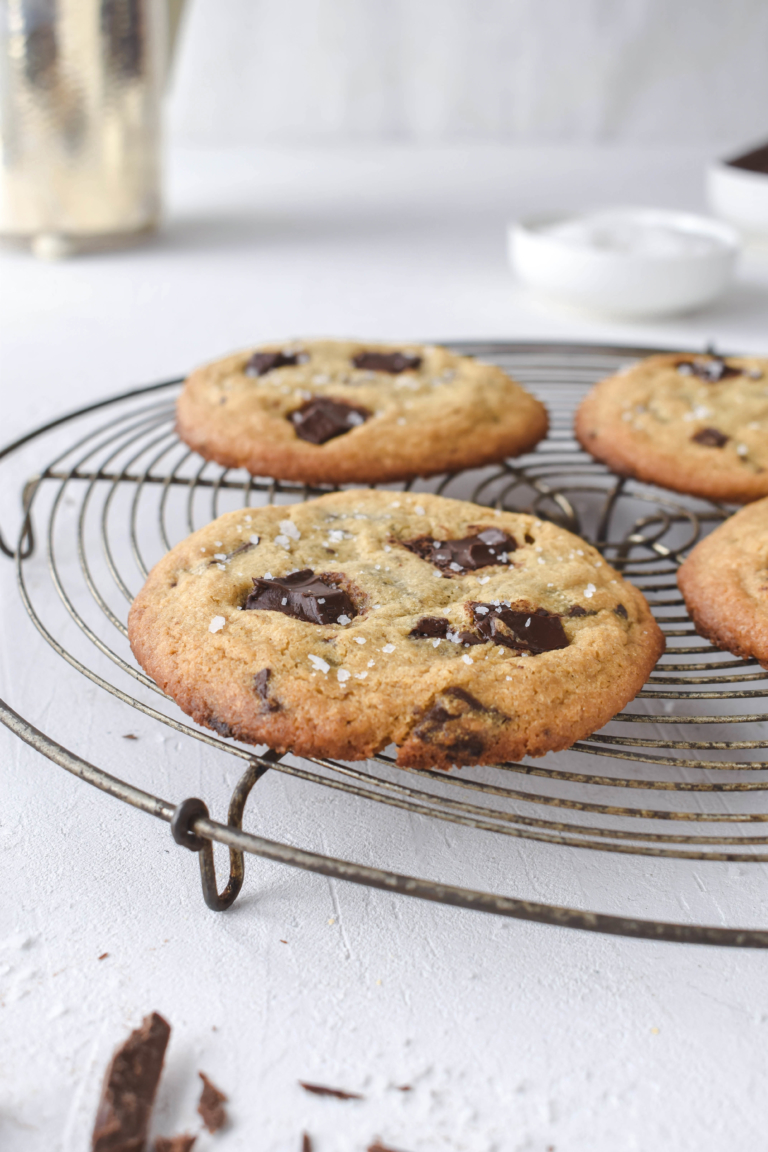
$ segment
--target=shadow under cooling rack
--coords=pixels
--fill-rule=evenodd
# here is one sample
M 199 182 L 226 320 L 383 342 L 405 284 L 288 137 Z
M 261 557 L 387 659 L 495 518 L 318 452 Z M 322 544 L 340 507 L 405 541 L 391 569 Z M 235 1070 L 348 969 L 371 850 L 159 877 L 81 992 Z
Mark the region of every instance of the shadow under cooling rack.
M 241 829 L 248 793 L 266 772 L 277 772 L 366 801 L 500 836 L 613 854 L 750 863 L 768 863 L 768 762 L 768 674 L 753 661 L 736 659 L 697 636 L 676 586 L 676 570 L 690 547 L 728 514 L 728 509 L 617 477 L 583 453 L 571 436 L 573 410 L 589 386 L 649 349 L 554 345 L 464 344 L 454 348 L 499 363 L 547 403 L 552 431 L 535 452 L 505 465 L 415 482 L 411 487 L 511 510 L 533 512 L 589 539 L 617 569 L 644 592 L 667 639 L 667 650 L 636 699 L 605 728 L 570 749 L 583 755 L 583 768 L 574 771 L 574 757 L 552 754 L 541 760 L 446 772 L 403 770 L 385 753 L 363 763 L 259 754 L 182 720 L 178 711 L 135 664 L 127 644 L 126 611 L 152 565 L 179 540 L 226 510 L 270 503 L 294 503 L 330 490 L 254 477 L 205 462 L 179 441 L 174 432 L 174 401 L 179 381 L 153 385 L 81 410 L 33 432 L 0 453 L 34 459 L 34 474 L 24 486 L 24 517 L 15 547 L 0 537 L 0 549 L 15 559 L 20 595 L 35 626 L 59 656 L 118 700 L 178 732 L 242 759 L 244 774 L 231 799 L 228 824 L 216 823 L 200 799 L 171 803 L 110 775 L 47 737 L 1 701 L 0 720 L 50 759 L 103 790 L 170 823 L 177 841 L 200 853 L 204 893 L 211 908 L 231 905 L 242 885 L 245 852 L 348 880 L 440 902 L 566 926 L 658 939 L 768 947 L 768 931 L 711 927 L 612 916 L 520 900 L 354 864 L 255 836 Z M 212 840 L 230 847 L 231 877 L 223 894 L 216 891 Z M 41 457 L 50 435 L 56 452 L 45 464 Z

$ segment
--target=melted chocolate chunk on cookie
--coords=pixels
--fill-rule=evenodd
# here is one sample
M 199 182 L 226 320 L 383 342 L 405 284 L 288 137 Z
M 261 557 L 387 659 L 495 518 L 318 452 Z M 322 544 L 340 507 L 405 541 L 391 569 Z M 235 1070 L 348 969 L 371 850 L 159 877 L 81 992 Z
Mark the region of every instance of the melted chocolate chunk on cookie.
M 426 536 L 403 542 L 403 546 L 425 559 L 439 569 L 457 574 L 489 566 L 508 562 L 508 554 L 516 550 L 517 544 L 514 538 L 497 528 L 485 528 L 477 534 L 456 540 L 438 541 Z
M 254 588 L 249 594 L 243 606 L 245 610 L 262 610 L 279 612 L 298 620 L 315 624 L 327 624 L 346 623 L 357 615 L 357 611 L 347 591 L 328 582 L 328 577 L 318 576 L 310 569 L 304 569 L 279 579 L 253 578 Z
M 281 705 L 279 701 L 269 693 L 269 682 L 271 675 L 271 669 L 265 668 L 254 675 L 252 683 L 254 691 L 260 698 L 263 706 L 262 711 L 267 712 L 273 712 L 281 710 Z
M 690 439 L 701 446 L 723 448 L 728 441 L 729 437 L 717 429 L 713 428 L 705 428 L 694 434 Z
M 622 603 L 618 603 L 613 610 L 615 614 L 619 617 L 624 619 L 628 619 L 628 613 L 625 607 Z
M 541 608 L 520 610 L 502 605 L 471 603 L 469 607 L 479 634 L 485 639 L 516 650 L 529 652 L 534 655 L 565 648 L 570 642 L 564 630 L 559 616 Z
M 311 443 L 319 445 L 346 433 L 366 422 L 372 413 L 364 407 L 351 405 L 328 397 L 314 397 L 288 415 L 294 427 L 298 437 Z
M 232 729 L 227 723 L 211 716 L 207 720 L 207 725 L 224 738 L 233 738 L 234 734 Z
M 700 359 L 680 361 L 676 365 L 677 372 L 682 375 L 693 375 L 708 383 L 717 383 L 725 379 L 744 375 L 742 368 L 735 368 L 729 365 L 719 356 L 704 360 Z
M 464 646 L 470 646 L 485 643 L 485 639 L 470 631 L 452 631 L 452 626 L 446 618 L 434 617 L 422 617 L 413 628 L 409 634 L 410 638 L 446 639 Z
M 579 617 L 585 617 L 597 614 L 594 610 L 588 610 L 580 605 L 572 605 L 568 612 L 568 616 L 572 618 Z
M 382 372 L 392 374 L 398 374 L 405 371 L 416 371 L 420 366 L 422 361 L 420 356 L 411 356 L 401 352 L 387 353 L 372 351 L 365 351 L 352 357 L 352 363 L 355 368 L 377 372 Z
M 295 366 L 303 362 L 307 358 L 299 353 L 293 354 L 287 354 L 281 351 L 275 352 L 257 352 L 253 354 L 247 363 L 244 370 L 245 374 L 256 377 L 261 376 L 275 369 L 288 366 Z

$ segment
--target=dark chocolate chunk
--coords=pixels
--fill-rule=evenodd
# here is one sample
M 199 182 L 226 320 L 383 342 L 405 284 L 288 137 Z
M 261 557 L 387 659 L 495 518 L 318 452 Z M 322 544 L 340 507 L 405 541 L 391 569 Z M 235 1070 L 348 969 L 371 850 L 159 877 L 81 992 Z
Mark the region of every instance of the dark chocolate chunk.
M 678 373 L 685 375 L 693 375 L 708 383 L 717 383 L 724 379 L 744 375 L 743 369 L 730 366 L 720 357 L 714 356 L 708 359 L 700 359 L 679 361 L 676 366 Z
M 584 617 L 590 614 L 585 608 L 579 605 L 572 605 L 569 610 L 568 615 L 570 617 Z
M 227 1097 L 212 1083 L 204 1073 L 200 1072 L 198 1074 L 203 1083 L 203 1087 L 197 1109 L 208 1132 L 215 1133 L 225 1125 L 227 1119 L 226 1112 L 223 1106 L 227 1101 Z
M 310 569 L 304 569 L 282 578 L 275 579 L 253 578 L 254 587 L 245 601 L 244 610 L 263 610 L 280 612 L 300 621 L 317 624 L 346 623 L 358 614 L 349 594 L 343 589 L 331 584 L 327 575 L 316 576 Z
M 477 762 L 486 746 L 486 738 L 494 729 L 509 723 L 509 717 L 495 708 L 486 706 L 467 690 L 455 685 L 441 691 L 419 717 L 412 736 L 425 743 L 439 748 L 458 764 Z
M 466 690 L 458 686 L 452 686 L 445 689 L 443 694 L 462 701 L 468 705 L 471 710 L 481 712 L 489 711 L 476 697 Z
M 281 704 L 274 696 L 270 695 L 268 688 L 269 680 L 271 676 L 271 669 L 266 668 L 253 676 L 253 687 L 255 692 L 261 699 L 264 707 L 262 711 L 268 711 L 273 712 L 281 710 Z
M 472 603 L 470 607 L 476 627 L 481 636 L 496 643 L 510 648 L 535 654 L 562 649 L 568 646 L 570 642 L 563 628 L 559 615 L 550 613 L 541 608 L 519 609 L 509 607 Z
M 361 425 L 370 418 L 371 412 L 364 407 L 352 405 L 327 397 L 314 397 L 289 414 L 289 418 L 293 425 L 299 438 L 317 445 L 323 444 Z
M 252 376 L 261 376 L 275 369 L 287 366 L 294 366 L 302 362 L 305 357 L 301 357 L 300 354 L 286 354 L 281 351 L 276 352 L 257 352 L 253 354 L 244 369 L 245 374 Z
M 768 174 L 768 144 L 767 144 L 725 162 L 729 166 L 764 174 Z
M 457 574 L 489 566 L 508 562 L 508 554 L 516 550 L 517 544 L 514 538 L 497 528 L 485 528 L 475 535 L 455 540 L 438 541 L 426 536 L 402 542 L 404 547 L 420 556 L 441 570 Z
M 702 446 L 722 448 L 728 442 L 729 437 L 717 429 L 713 428 L 705 428 L 691 436 L 692 441 Z
M 383 372 L 391 374 L 398 374 L 404 371 L 415 371 L 420 367 L 422 360 L 417 356 L 410 356 L 401 352 L 387 353 L 372 351 L 367 351 L 358 354 L 351 359 L 355 368 L 378 372 Z
M 618 603 L 613 610 L 616 615 L 624 619 L 628 619 L 628 613 L 625 607 L 622 603 Z
M 136 1029 L 115 1053 L 107 1070 L 92 1136 L 92 1152 L 144 1152 L 150 1120 L 170 1033 L 170 1026 L 159 1014 L 153 1013 L 143 1020 L 140 1028 Z
M 446 638 L 447 633 L 450 629 L 450 623 L 446 618 L 425 616 L 420 619 L 409 633 L 409 637 L 416 638 Z
M 315 1095 L 330 1097 L 342 1100 L 359 1099 L 365 1099 L 360 1094 L 317 1084 L 299 1081 L 300 1086 L 308 1092 Z
M 167 1137 L 159 1136 L 155 1138 L 154 1148 L 154 1152 L 191 1152 L 196 1142 L 197 1136 L 189 1134 L 182 1134 L 172 1137 Z
M 225 738 L 232 738 L 234 734 L 230 726 L 225 722 L 213 717 L 209 717 L 207 721 L 207 725 L 217 732 L 221 736 Z

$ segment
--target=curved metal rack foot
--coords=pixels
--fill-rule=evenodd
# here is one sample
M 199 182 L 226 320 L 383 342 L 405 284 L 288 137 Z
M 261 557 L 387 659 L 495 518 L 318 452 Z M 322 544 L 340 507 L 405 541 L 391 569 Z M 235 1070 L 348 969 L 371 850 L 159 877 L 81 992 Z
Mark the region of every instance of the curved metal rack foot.
M 338 879 L 445 904 L 558 926 L 647 939 L 744 947 L 768 948 L 768 931 L 676 923 L 603 914 L 523 900 L 418 878 L 303 850 L 246 832 L 241 825 L 249 793 L 267 772 L 276 771 L 370 802 L 499 835 L 603 852 L 689 860 L 768 862 L 767 812 L 758 800 L 768 788 L 768 761 L 751 758 L 768 746 L 768 739 L 755 739 L 755 725 L 768 722 L 768 713 L 753 710 L 768 696 L 768 674 L 752 661 L 733 658 L 697 636 L 675 585 L 676 567 L 703 532 L 729 514 L 725 508 L 618 478 L 581 452 L 570 436 L 573 409 L 591 383 L 654 349 L 586 345 L 462 343 L 455 349 L 496 361 L 547 402 L 552 419 L 550 436 L 533 454 L 498 467 L 420 482 L 414 487 L 547 517 L 589 539 L 646 594 L 668 639 L 668 649 L 634 703 L 600 732 L 570 749 L 588 756 L 584 772 L 562 767 L 562 756 L 452 773 L 399 770 L 391 757 L 380 755 L 360 766 L 319 757 L 297 760 L 234 745 L 181 720 L 154 683 L 134 664 L 127 646 L 125 612 L 150 567 L 176 541 L 228 508 L 306 499 L 327 490 L 246 475 L 206 463 L 179 442 L 174 433 L 173 401 L 179 380 L 139 388 L 58 418 L 1 450 L 0 461 L 35 449 L 35 474 L 23 484 L 23 514 L 14 547 L 0 535 L 0 551 L 15 561 L 21 599 L 39 632 L 63 660 L 120 701 L 172 729 L 242 759 L 246 768 L 231 797 L 227 825 L 211 819 L 205 801 L 191 797 L 174 804 L 111 775 L 54 741 L 0 700 L 0 719 L 11 731 L 58 765 L 112 796 L 169 823 L 176 843 L 198 853 L 205 901 L 213 911 L 231 907 L 243 885 L 245 853 Z M 230 877 L 219 893 L 213 858 L 214 841 L 230 848 Z M 49 596 L 27 575 L 44 542 Z M 59 439 L 54 457 L 41 468 L 38 445 L 47 436 Z M 659 797 L 655 803 L 606 802 L 618 789 L 623 797 L 639 793 Z M 610 760 L 598 774 L 593 757 Z M 747 802 L 746 810 L 732 809 L 734 798 Z

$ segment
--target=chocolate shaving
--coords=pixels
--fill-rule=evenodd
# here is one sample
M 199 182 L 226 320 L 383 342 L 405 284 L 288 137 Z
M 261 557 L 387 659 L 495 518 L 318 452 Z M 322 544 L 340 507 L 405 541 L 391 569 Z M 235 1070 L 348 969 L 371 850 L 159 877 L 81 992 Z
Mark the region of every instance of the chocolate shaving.
M 359 1099 L 365 1099 L 360 1094 L 317 1084 L 299 1081 L 300 1086 L 309 1093 L 320 1096 L 331 1097 L 342 1100 Z
M 497 528 L 484 528 L 476 534 L 460 539 L 441 541 L 425 536 L 401 542 L 405 548 L 431 563 L 442 571 L 457 575 L 485 567 L 509 562 L 508 554 L 516 550 L 518 544 L 511 536 Z
M 171 1029 L 166 1020 L 157 1013 L 153 1013 L 143 1020 L 141 1024 L 116 1051 L 107 1070 L 92 1136 L 92 1152 L 143 1152 Z
M 167 1137 L 159 1136 L 155 1138 L 154 1147 L 154 1152 L 191 1152 L 196 1142 L 196 1135 L 186 1134 L 180 1134 L 173 1137 Z
M 129 734 L 124 734 L 122 738 L 129 740 L 137 740 L 138 738 L 139 737 L 134 734 Z
M 289 418 L 294 427 L 298 437 L 313 444 L 321 445 L 365 423 L 372 414 L 368 408 L 349 404 L 327 397 L 314 397 L 289 414 Z
M 717 383 L 725 379 L 744 375 L 743 369 L 730 366 L 722 358 L 714 356 L 708 359 L 699 359 L 679 361 L 676 365 L 677 372 L 683 375 L 692 375 L 708 383 Z
M 713 428 L 705 428 L 696 433 L 690 438 L 701 446 L 723 448 L 728 441 L 729 437 L 717 429 Z
M 251 356 L 244 369 L 246 375 L 259 377 L 275 369 L 287 366 L 295 366 L 305 360 L 306 356 L 300 358 L 300 354 L 286 354 L 281 351 L 276 352 L 256 352 Z
M 101 961 L 109 957 L 109 952 L 105 952 L 100 955 L 96 958 L 100 961 Z
M 523 606 L 516 608 L 485 604 L 471 603 L 469 607 L 477 629 L 481 636 L 497 644 L 519 651 L 526 651 L 534 655 L 565 648 L 570 642 L 564 630 L 558 614 L 549 613 L 545 609 Z
M 204 1073 L 200 1072 L 198 1074 L 203 1083 L 203 1087 L 197 1110 L 203 1121 L 204 1125 L 210 1133 L 215 1133 L 225 1125 L 227 1119 L 226 1112 L 223 1106 L 228 1097 L 217 1088 Z
M 352 362 L 355 368 L 392 374 L 398 374 L 404 371 L 415 371 L 420 367 L 422 360 L 417 356 L 412 356 L 399 352 L 387 353 L 372 351 L 365 351 L 352 357 Z
M 253 589 L 249 594 L 243 606 L 245 610 L 263 610 L 279 612 L 301 621 L 316 624 L 338 624 L 340 616 L 342 625 L 358 614 L 350 596 L 345 590 L 330 583 L 329 575 L 317 575 L 310 569 L 304 569 L 277 579 L 253 578 Z
M 311 1139 L 305 1131 L 302 1136 L 302 1152 L 313 1152 L 313 1147 Z

